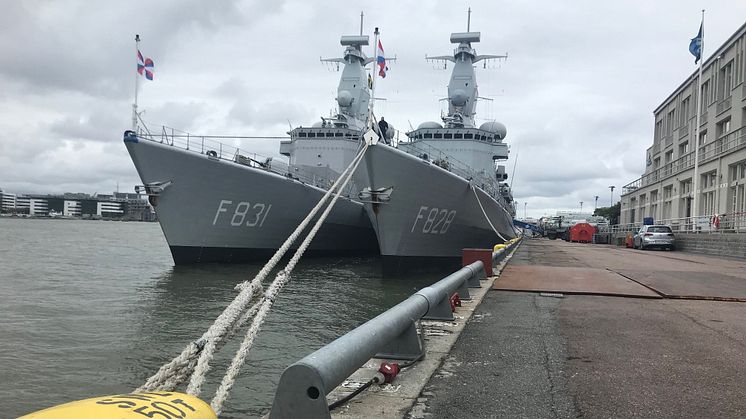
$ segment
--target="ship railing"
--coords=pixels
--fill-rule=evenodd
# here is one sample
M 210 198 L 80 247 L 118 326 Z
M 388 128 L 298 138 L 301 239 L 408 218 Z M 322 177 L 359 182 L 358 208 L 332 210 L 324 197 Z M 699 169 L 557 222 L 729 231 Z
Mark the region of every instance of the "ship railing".
M 138 127 L 138 138 L 144 139 L 202 154 L 214 159 L 228 161 L 277 174 L 311 185 L 327 190 L 333 183 L 334 179 L 327 179 L 306 171 L 299 167 L 293 166 L 292 170 L 287 162 L 280 158 L 264 156 L 224 142 L 229 141 L 235 143 L 245 140 L 288 140 L 288 136 L 238 136 L 216 135 L 196 135 L 167 126 L 158 126 L 155 135 L 144 123 Z M 351 197 L 358 192 L 355 185 L 350 183 L 343 194 L 344 196 Z
M 470 169 L 468 165 L 455 158 L 451 155 L 431 145 L 421 142 L 414 142 L 408 141 L 398 143 L 399 148 L 407 153 L 426 160 L 435 165 L 451 172 L 465 179 L 470 180 L 474 185 L 478 186 L 503 205 L 507 210 L 508 204 L 500 193 L 498 182 L 491 177 L 486 176 L 482 173 Z
M 435 283 L 420 290 L 402 302 L 286 368 L 279 381 L 269 419 L 307 417 L 330 418 L 329 406 L 326 396 L 372 358 L 393 359 L 415 361 L 424 357 L 423 336 L 418 333 L 417 323 L 422 320 L 454 321 L 451 299 L 456 292 L 461 300 L 471 299 L 469 288 L 481 288 L 480 280 L 486 280 L 485 266 L 482 259 L 468 265 Z M 500 260 L 516 246 L 517 241 L 492 253 L 492 264 Z

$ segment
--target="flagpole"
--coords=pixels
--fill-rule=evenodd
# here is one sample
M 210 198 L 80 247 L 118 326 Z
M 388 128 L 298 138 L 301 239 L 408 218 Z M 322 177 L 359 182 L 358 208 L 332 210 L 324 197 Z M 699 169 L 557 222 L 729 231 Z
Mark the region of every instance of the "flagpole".
M 371 124 L 375 123 L 374 117 L 375 91 L 377 75 L 376 69 L 378 65 L 378 59 L 377 61 L 378 53 L 378 41 L 379 31 L 378 27 L 375 27 L 374 34 L 374 56 L 372 73 L 372 84 L 371 88 L 370 111 L 369 119 Z
M 135 75 L 135 88 L 134 101 L 132 107 L 132 130 L 136 132 L 137 128 L 137 104 L 138 100 L 139 80 L 139 74 L 136 70 Z M 139 50 L 139 46 L 140 38 L 138 33 L 135 37 L 136 45 L 136 52 L 135 57 L 138 57 Z
M 700 50 L 699 58 L 698 83 L 697 106 L 694 135 L 695 154 L 694 159 L 693 186 L 693 197 L 691 214 L 693 218 L 693 230 L 696 225 L 696 221 L 699 214 L 698 207 L 698 196 L 699 176 L 698 171 L 699 167 L 699 152 L 700 146 L 699 142 L 700 122 L 700 117 L 702 106 L 703 96 L 703 86 L 702 77 L 704 57 L 704 15 L 705 11 L 703 8 L 702 12 Z

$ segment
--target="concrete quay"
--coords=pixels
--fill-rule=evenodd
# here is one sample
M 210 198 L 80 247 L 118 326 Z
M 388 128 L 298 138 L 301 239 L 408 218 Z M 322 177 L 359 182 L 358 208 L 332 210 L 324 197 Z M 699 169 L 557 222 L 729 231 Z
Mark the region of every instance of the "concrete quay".
M 746 261 L 679 252 L 634 250 L 605 245 L 578 244 L 544 239 L 525 239 L 495 278 L 491 288 L 457 311 L 457 321 L 422 324 L 428 354 L 424 360 L 403 372 L 392 385 L 372 387 L 332 414 L 336 417 L 403 417 L 412 418 L 471 417 L 550 418 L 589 417 L 745 417 L 746 409 Z M 378 364 L 372 361 L 347 382 L 349 389 L 364 381 Z M 338 397 L 345 392 L 340 388 L 329 396 Z

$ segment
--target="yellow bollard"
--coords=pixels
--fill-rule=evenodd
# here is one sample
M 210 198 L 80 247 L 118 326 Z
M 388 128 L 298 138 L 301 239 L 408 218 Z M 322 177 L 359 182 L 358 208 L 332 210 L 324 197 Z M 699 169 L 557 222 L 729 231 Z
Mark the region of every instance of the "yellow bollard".
M 176 392 L 144 392 L 98 397 L 62 404 L 39 411 L 20 417 L 20 419 L 140 419 L 144 417 L 157 418 L 218 419 L 209 405 L 195 396 Z

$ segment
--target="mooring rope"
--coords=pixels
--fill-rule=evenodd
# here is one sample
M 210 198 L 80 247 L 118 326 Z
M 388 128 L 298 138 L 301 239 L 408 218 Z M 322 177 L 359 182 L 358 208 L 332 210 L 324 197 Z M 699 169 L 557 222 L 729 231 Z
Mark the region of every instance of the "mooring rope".
M 243 365 L 257 335 L 279 292 L 290 279 L 290 275 L 298 262 L 308 247 L 329 214 L 361 161 L 368 145 L 364 144 L 362 149 L 351 164 L 352 170 L 344 176 L 344 181 L 333 198 L 284 269 L 278 273 L 262 299 L 261 305 L 248 330 L 243 341 L 225 375 L 211 403 L 211 407 L 218 416 L 221 412 L 223 404 L 227 398 L 235 382 L 235 378 Z
M 470 184 L 471 188 L 473 191 L 480 208 L 488 223 L 497 236 L 505 242 L 507 241 L 498 231 L 494 226 L 485 211 L 482 204 L 477 191 L 476 187 L 472 184 Z M 507 213 L 507 209 L 506 211 L 502 206 L 498 204 L 501 208 L 502 209 Z
M 301 223 L 276 252 L 270 260 L 250 282 L 246 281 L 236 286 L 240 292 L 218 317 L 206 332 L 196 341 L 191 343 L 176 357 L 170 362 L 165 364 L 139 388 L 134 391 L 138 392 L 164 390 L 168 391 L 172 390 L 187 378 L 191 373 L 191 380 L 186 392 L 193 395 L 199 395 L 206 374 L 209 370 L 209 363 L 212 359 L 219 343 L 229 334 L 234 332 L 260 309 L 261 300 L 246 312 L 248 306 L 254 297 L 263 291 L 262 282 L 308 225 L 335 190 L 343 191 L 339 185 L 348 181 L 368 146 L 364 145 L 350 164 Z

